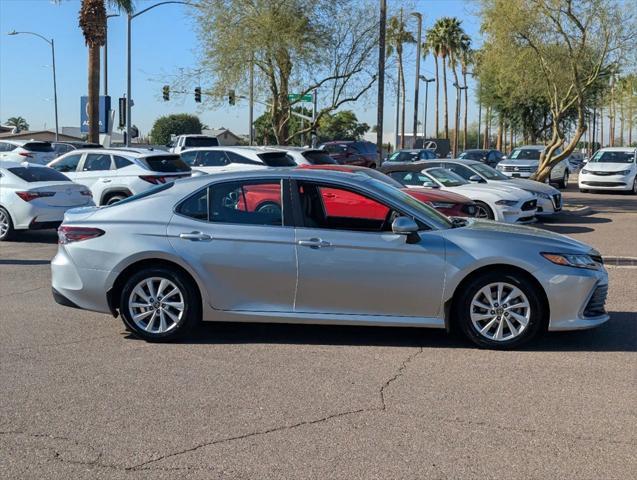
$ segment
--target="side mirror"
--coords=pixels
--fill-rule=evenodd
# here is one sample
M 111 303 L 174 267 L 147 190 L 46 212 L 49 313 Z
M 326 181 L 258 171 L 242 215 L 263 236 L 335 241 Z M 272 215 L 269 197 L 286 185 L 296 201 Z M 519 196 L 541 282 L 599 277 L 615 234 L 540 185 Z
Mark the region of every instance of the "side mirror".
M 472 175 L 469 179 L 470 182 L 475 183 L 484 183 L 484 180 L 478 175 Z
M 505 155 L 503 155 L 502 158 L 502 160 L 506 160 L 508 157 Z
M 403 216 L 396 218 L 392 223 L 392 233 L 399 235 L 405 235 L 407 243 L 417 243 L 420 239 L 417 233 L 419 229 L 418 224 L 411 218 Z

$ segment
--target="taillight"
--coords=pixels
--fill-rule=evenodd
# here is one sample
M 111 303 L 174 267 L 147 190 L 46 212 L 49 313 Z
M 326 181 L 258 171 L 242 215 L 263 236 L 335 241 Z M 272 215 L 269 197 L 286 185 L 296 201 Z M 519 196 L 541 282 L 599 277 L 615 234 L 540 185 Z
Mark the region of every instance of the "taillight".
M 162 184 L 166 183 L 166 177 L 162 176 L 139 176 L 139 178 L 152 184 Z
M 63 225 L 58 228 L 58 244 L 66 244 L 96 238 L 102 236 L 105 232 L 101 229 L 89 227 L 85 227 L 67 226 Z
M 18 191 L 14 193 L 16 193 L 23 201 L 29 202 L 35 199 L 45 197 L 51 197 L 55 195 L 55 192 L 42 192 L 34 191 L 36 192 L 28 191 Z
M 25 157 L 29 158 L 33 158 L 33 155 L 29 153 L 25 152 L 19 152 L 19 155 Z

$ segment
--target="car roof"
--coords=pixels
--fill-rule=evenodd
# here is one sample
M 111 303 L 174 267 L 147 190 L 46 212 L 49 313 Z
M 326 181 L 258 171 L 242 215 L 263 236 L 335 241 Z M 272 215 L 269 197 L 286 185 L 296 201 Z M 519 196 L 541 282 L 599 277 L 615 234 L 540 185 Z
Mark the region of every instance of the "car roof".
M 0 139 L 0 141 L 10 143 L 15 145 L 22 146 L 28 143 L 36 143 L 47 144 L 51 144 L 51 142 L 47 141 L 31 139 L 32 140 L 11 139 Z
M 599 151 L 609 151 L 628 152 L 635 152 L 637 149 L 636 147 L 603 147 L 598 150 Z
M 218 146 L 194 147 L 185 149 L 184 152 L 191 151 L 207 151 L 224 150 L 242 152 L 252 152 L 256 153 L 275 152 L 285 153 L 285 150 L 281 149 L 267 147 L 261 146 L 223 146 Z
M 177 136 L 178 137 L 197 137 L 214 138 L 218 138 L 213 136 L 204 134 L 182 134 Z
M 464 159 L 454 158 L 456 159 L 444 159 L 443 161 L 446 163 L 453 163 L 467 165 L 469 166 L 478 164 L 482 164 L 482 162 L 476 160 Z
M 420 160 L 414 162 L 396 163 L 392 162 L 392 164 L 386 167 L 387 170 L 396 171 L 406 170 L 407 171 L 421 171 L 430 168 L 443 168 L 441 167 L 431 167 L 432 160 Z M 447 161 L 439 159 L 436 161 Z M 381 171 L 383 171 L 383 167 L 381 167 Z
M 522 145 L 524 146 L 515 147 L 515 149 L 521 149 L 540 150 L 544 150 L 546 147 L 543 145 Z
M 329 164 L 322 164 L 318 165 L 300 165 L 296 168 L 301 168 L 313 170 L 326 170 L 353 173 L 370 170 L 369 168 L 361 166 L 353 165 Z
M 495 149 L 467 149 L 460 153 L 477 152 L 489 152 Z
M 140 158 L 154 156 L 171 156 L 178 157 L 178 154 L 174 154 L 163 150 L 146 149 L 144 148 L 113 147 L 109 148 L 82 148 L 68 152 L 64 155 L 88 153 L 107 154 L 117 154 L 126 156 L 127 155 L 136 158 Z
M 17 167 L 40 168 L 49 168 L 44 165 L 36 164 L 23 161 L 7 160 L 0 160 L 0 168 L 13 168 Z

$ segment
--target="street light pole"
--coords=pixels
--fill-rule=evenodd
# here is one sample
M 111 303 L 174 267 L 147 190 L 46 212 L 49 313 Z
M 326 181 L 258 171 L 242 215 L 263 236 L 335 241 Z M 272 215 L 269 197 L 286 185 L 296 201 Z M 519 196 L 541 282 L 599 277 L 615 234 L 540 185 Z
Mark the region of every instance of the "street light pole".
M 417 139 L 418 106 L 419 95 L 420 73 L 421 53 L 422 31 L 422 15 L 416 11 L 411 14 L 416 17 L 418 21 L 417 38 L 417 51 L 416 70 L 415 77 L 414 100 L 413 129 L 412 149 L 414 147 Z
M 386 0 L 380 0 L 379 42 L 378 49 L 378 83 L 377 106 L 377 135 L 376 142 L 379 155 L 378 165 L 382 165 L 383 149 L 383 128 L 384 106 L 384 93 L 385 57 L 386 53 L 385 46 L 386 22 Z
M 104 66 L 103 71 L 103 76 L 104 96 L 108 96 L 108 19 L 110 18 L 120 16 L 117 14 L 109 14 L 106 16 L 107 22 L 106 20 L 105 37 L 105 41 L 103 49 L 103 62 Z
M 251 147 L 254 143 L 253 119 L 254 103 L 254 56 L 252 56 L 250 65 L 249 78 L 249 144 Z
M 427 137 L 426 135 L 427 123 L 428 97 L 428 84 L 436 80 L 434 78 L 428 79 L 424 76 L 420 75 L 419 78 L 421 81 L 425 82 L 425 97 L 424 112 L 423 135 L 423 139 L 424 141 Z
M 127 82 L 126 105 L 126 146 L 129 147 L 131 139 L 131 108 L 132 104 L 131 81 L 131 23 L 133 19 L 152 9 L 165 4 L 177 4 L 190 5 L 185 1 L 171 0 L 169 1 L 164 1 L 150 6 L 134 14 L 130 12 L 127 13 Z
M 52 62 L 53 85 L 54 91 L 54 103 L 55 125 L 55 140 L 58 141 L 59 139 L 58 108 L 57 101 L 56 69 L 55 60 L 55 53 L 54 40 L 52 37 L 50 40 L 43 36 L 37 33 L 31 32 L 19 32 L 14 30 L 14 31 L 8 33 L 8 35 L 28 34 L 40 38 L 46 42 L 51 46 Z

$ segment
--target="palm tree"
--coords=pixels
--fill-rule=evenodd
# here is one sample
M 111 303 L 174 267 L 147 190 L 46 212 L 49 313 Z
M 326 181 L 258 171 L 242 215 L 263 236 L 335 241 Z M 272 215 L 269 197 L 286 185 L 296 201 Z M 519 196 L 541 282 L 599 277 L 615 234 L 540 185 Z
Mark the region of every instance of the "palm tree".
M 473 51 L 471 47 L 471 39 L 467 34 L 463 34 L 460 39 L 460 54 L 461 68 L 463 79 L 463 85 L 467 88 L 467 80 L 468 68 L 473 62 Z M 467 146 L 468 116 L 468 89 L 464 88 L 464 104 L 463 135 L 463 150 L 466 150 Z
M 79 15 L 79 25 L 82 30 L 88 50 L 88 111 L 89 127 L 88 142 L 99 142 L 99 95 L 100 73 L 100 48 L 105 44 L 106 36 L 106 1 L 111 5 L 127 12 L 131 12 L 133 8 L 133 0 L 82 0 Z
M 387 56 L 389 57 L 395 53 L 397 57 L 398 69 L 398 76 L 399 86 L 401 93 L 401 133 L 400 148 L 404 148 L 405 124 L 405 83 L 403 65 L 403 45 L 406 43 L 417 43 L 413 34 L 406 29 L 406 24 L 403 20 L 402 8 L 399 17 L 392 16 L 388 21 L 386 37 L 387 47 Z
M 26 119 L 20 116 L 16 117 L 11 117 L 7 120 L 6 125 L 15 127 L 17 131 L 18 132 L 29 129 L 29 125 L 26 120 Z

